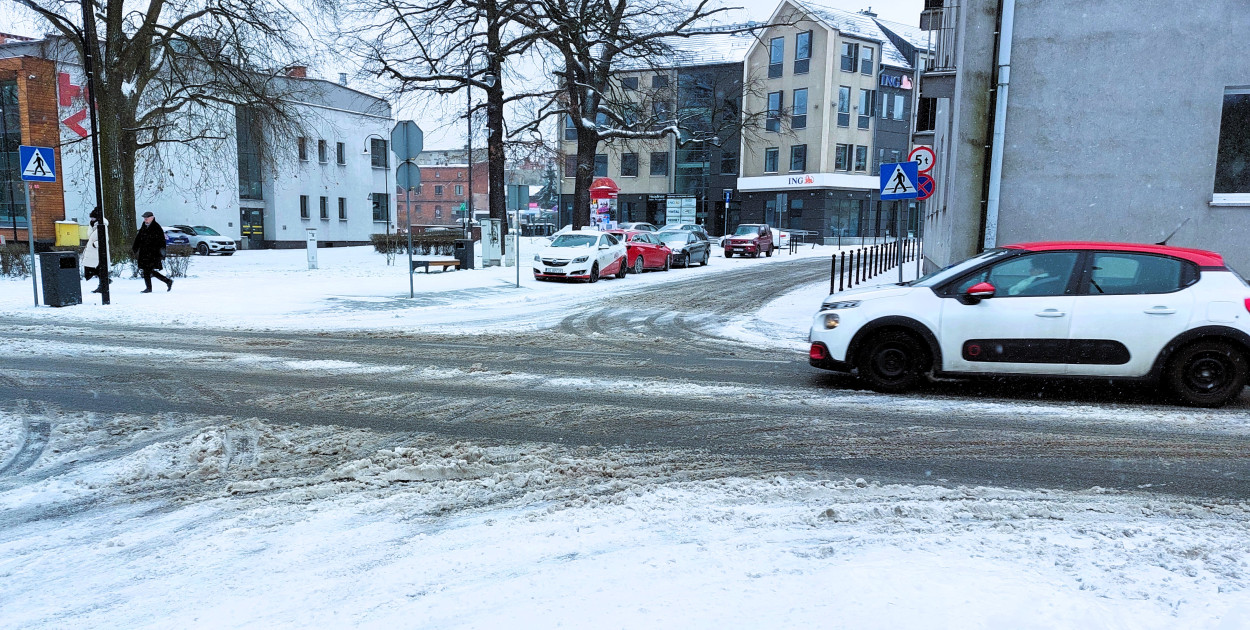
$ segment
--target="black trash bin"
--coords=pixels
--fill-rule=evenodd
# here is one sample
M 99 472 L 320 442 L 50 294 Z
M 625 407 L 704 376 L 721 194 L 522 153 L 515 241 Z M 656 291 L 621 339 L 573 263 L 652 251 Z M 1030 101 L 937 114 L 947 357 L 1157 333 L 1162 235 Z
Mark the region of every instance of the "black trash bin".
M 474 269 L 474 245 L 475 241 L 472 239 L 456 239 L 454 247 L 454 256 L 460 263 L 460 269 Z
M 45 305 L 58 307 L 81 304 L 82 300 L 78 253 L 71 251 L 40 252 L 40 274 L 43 287 L 43 300 Z

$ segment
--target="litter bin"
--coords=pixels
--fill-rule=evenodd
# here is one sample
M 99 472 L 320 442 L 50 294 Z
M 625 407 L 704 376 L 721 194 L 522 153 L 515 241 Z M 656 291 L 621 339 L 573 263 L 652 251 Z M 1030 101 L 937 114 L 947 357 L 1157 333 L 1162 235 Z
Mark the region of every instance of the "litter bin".
M 43 300 L 45 305 L 58 307 L 81 304 L 82 301 L 78 253 L 71 251 L 40 252 L 40 272 L 43 289 Z
M 475 257 L 474 254 L 474 245 L 475 241 L 472 239 L 456 239 L 454 246 L 454 257 L 460 262 L 460 269 L 473 269 Z

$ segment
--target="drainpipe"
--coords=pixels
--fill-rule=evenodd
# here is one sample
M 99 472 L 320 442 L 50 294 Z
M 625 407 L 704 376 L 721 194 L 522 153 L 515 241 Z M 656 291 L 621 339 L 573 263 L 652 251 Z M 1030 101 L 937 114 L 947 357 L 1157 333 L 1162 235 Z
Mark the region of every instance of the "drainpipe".
M 985 228 L 983 243 L 984 248 L 988 249 L 996 246 L 1000 200 L 1003 154 L 1005 142 L 1005 132 L 1010 76 L 1010 59 L 1013 35 L 1015 0 L 1003 0 L 997 60 L 998 74 L 995 113 L 991 152 L 990 176 L 988 190 Z

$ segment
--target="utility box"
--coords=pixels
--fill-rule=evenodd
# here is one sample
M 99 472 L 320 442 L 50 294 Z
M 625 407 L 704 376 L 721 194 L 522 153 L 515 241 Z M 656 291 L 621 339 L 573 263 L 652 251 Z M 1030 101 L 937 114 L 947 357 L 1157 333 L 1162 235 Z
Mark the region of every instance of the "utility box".
M 60 307 L 81 304 L 82 298 L 79 271 L 79 258 L 76 252 L 67 252 L 58 251 L 40 253 L 40 272 L 43 289 L 43 301 L 46 306 Z
M 76 247 L 81 244 L 80 239 L 81 230 L 79 223 L 72 221 L 55 221 L 55 246 L 72 246 Z
M 460 269 L 474 269 L 474 262 L 475 258 L 474 251 L 475 240 L 471 239 L 456 239 L 454 246 L 454 257 L 460 262 Z

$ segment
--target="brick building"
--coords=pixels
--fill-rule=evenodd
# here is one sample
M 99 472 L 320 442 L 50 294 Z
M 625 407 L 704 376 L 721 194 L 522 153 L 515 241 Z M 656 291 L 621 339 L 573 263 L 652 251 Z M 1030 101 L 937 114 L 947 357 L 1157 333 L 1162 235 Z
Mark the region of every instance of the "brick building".
M 460 212 L 462 205 L 468 208 L 469 194 L 468 164 L 444 164 L 440 165 L 422 165 L 420 169 L 422 183 L 416 192 L 411 193 L 397 188 L 397 225 L 402 226 L 406 224 L 419 226 L 442 225 L 459 225 L 462 216 Z M 473 211 L 479 215 L 488 213 L 488 200 L 487 163 L 482 162 L 473 164 Z
M 18 160 L 18 147 L 22 144 L 55 148 L 57 165 L 63 164 L 61 159 L 56 66 L 49 60 L 26 55 L 0 59 L 0 235 L 7 240 L 25 241 L 27 237 L 26 205 L 29 191 L 35 239 L 51 242 L 55 236 L 54 222 L 64 218 L 64 195 L 62 182 L 30 184 L 21 181 Z M 21 38 L 0 34 L 0 43 L 26 40 Z

